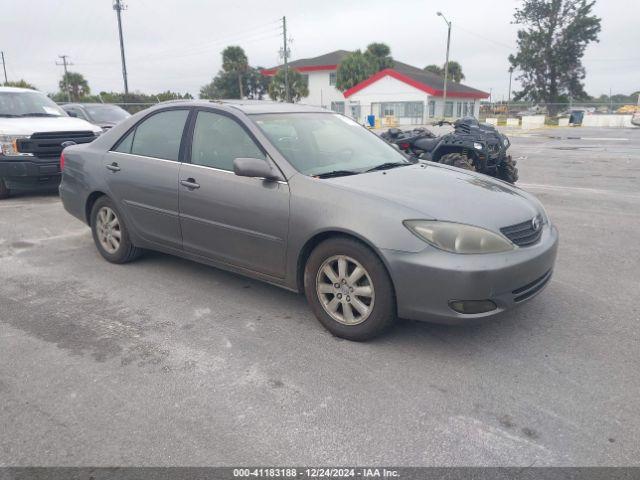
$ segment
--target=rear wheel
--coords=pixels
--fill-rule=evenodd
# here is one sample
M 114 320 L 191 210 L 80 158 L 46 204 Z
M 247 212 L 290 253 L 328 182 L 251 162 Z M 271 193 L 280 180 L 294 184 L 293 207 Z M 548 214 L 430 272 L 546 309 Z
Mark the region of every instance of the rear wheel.
M 129 262 L 141 256 L 142 250 L 134 245 L 131 240 L 123 218 L 116 206 L 108 197 L 103 196 L 96 201 L 92 209 L 91 216 L 91 224 L 92 232 L 95 244 L 100 254 L 109 262 L 120 264 Z
M 332 238 L 318 245 L 311 254 L 305 268 L 304 279 L 305 295 L 316 317 L 333 335 L 355 341 L 364 341 L 375 337 L 392 325 L 396 319 L 395 297 L 392 283 L 384 266 L 376 254 L 359 242 L 348 238 Z
M 470 159 L 464 155 L 460 153 L 451 153 L 444 155 L 440 158 L 439 163 L 440 163 L 468 170 L 474 171 L 476 170 L 472 163 Z
M 513 184 L 518 180 L 518 170 L 516 166 L 516 161 L 512 159 L 510 154 L 498 167 L 497 172 L 499 180 L 500 179 Z
M 9 197 L 10 193 L 9 189 L 7 187 L 5 182 L 3 178 L 0 178 L 0 199 L 4 199 Z

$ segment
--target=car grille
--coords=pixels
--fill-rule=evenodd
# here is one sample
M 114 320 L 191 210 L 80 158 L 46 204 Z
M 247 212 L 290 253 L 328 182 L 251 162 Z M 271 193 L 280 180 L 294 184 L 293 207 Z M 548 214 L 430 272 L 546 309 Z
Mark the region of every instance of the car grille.
M 514 302 L 520 302 L 526 300 L 530 298 L 543 289 L 550 279 L 552 274 L 552 270 L 549 270 L 543 275 L 537 279 L 532 282 L 511 292 L 514 296 Z
M 46 132 L 34 133 L 30 138 L 20 139 L 17 142 L 18 151 L 22 153 L 31 153 L 36 156 L 42 158 L 50 158 L 59 157 L 62 150 L 62 143 L 68 141 L 72 141 L 77 144 L 88 143 L 94 140 L 96 136 L 92 131 L 77 131 L 75 132 Z
M 541 217 L 537 217 L 534 219 L 502 228 L 499 230 L 511 241 L 516 245 L 522 247 L 529 246 L 535 243 L 540 239 L 542 232 L 542 221 Z M 534 224 L 537 224 L 538 228 L 534 228 Z

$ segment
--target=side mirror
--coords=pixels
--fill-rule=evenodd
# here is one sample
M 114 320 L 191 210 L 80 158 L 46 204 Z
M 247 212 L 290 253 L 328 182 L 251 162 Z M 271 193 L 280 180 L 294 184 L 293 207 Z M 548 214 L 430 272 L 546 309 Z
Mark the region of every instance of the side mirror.
M 279 180 L 281 177 L 277 170 L 268 160 L 255 158 L 236 158 L 233 163 L 234 169 L 234 173 L 239 176 L 258 178 L 263 178 L 267 180 Z
M 70 117 L 74 117 L 78 118 L 78 114 L 76 112 L 72 111 L 67 111 L 67 113 Z

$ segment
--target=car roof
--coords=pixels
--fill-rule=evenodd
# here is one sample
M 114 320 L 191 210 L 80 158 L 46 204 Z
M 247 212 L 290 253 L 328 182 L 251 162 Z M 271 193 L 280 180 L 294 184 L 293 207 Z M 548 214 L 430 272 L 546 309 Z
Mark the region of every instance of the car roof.
M 173 100 L 171 101 L 163 102 L 151 108 L 171 106 L 173 105 L 180 106 L 200 106 L 205 107 L 218 106 L 227 107 L 224 109 L 235 109 L 249 115 L 254 114 L 281 113 L 327 113 L 328 110 L 318 107 L 297 103 L 291 103 L 256 100 Z
M 79 102 L 77 103 L 67 103 L 60 105 L 63 108 L 68 107 L 72 107 L 81 106 L 79 107 L 91 106 L 106 107 L 110 107 L 114 106 L 119 107 L 119 105 L 115 104 L 108 103 L 92 102 Z
M 44 94 L 43 93 L 37 90 L 25 88 L 16 87 L 12 87 L 0 86 L 0 92 L 12 92 L 16 93 L 35 92 L 40 94 Z

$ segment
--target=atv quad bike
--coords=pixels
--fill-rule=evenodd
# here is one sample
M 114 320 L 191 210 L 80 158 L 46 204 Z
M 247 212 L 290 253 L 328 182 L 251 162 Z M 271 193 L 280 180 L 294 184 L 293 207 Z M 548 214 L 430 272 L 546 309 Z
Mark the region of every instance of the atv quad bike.
M 507 153 L 510 143 L 507 137 L 499 132 L 493 126 L 479 123 L 474 117 L 467 117 L 451 122 L 441 121 L 434 124 L 440 126 L 447 124 L 454 126 L 454 131 L 439 137 L 424 129 L 416 129 L 404 132 L 397 129 L 391 129 L 380 136 L 386 140 L 397 145 L 404 152 L 417 159 L 432 161 L 479 172 L 501 179 L 510 183 L 515 183 L 518 178 L 518 172 L 515 161 Z

